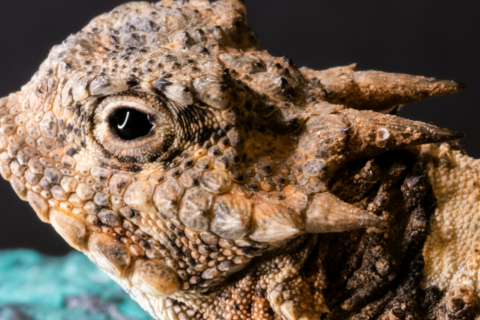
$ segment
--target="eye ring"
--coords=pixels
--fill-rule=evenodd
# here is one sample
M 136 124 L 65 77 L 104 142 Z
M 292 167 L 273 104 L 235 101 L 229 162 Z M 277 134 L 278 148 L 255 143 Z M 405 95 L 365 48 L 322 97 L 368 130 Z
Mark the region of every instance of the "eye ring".
M 123 162 L 130 162 L 133 160 L 138 163 L 145 163 L 157 158 L 167 151 L 169 147 L 173 144 L 175 138 L 174 125 L 169 109 L 153 96 L 148 96 L 142 97 L 126 95 L 119 95 L 104 99 L 97 107 L 94 113 L 93 124 L 93 134 L 94 138 L 99 145 L 111 155 Z M 115 125 L 123 125 L 122 121 L 126 122 L 127 111 L 132 115 L 140 117 L 135 125 L 139 125 L 137 132 L 130 132 L 115 130 Z M 148 128 L 142 128 L 142 126 L 148 126 Z

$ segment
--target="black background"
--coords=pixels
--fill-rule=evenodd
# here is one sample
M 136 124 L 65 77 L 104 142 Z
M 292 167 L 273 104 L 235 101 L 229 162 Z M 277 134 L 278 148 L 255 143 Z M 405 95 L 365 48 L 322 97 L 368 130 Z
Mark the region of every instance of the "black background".
M 374 0 L 370 1 L 344 0 L 247 0 L 249 26 L 260 36 L 261 44 L 273 54 L 279 56 L 288 55 L 300 66 L 322 69 L 358 62 L 360 69 L 368 69 L 415 74 L 467 82 L 471 87 L 460 94 L 426 100 L 406 106 L 400 111 L 399 116 L 420 120 L 451 129 L 466 134 L 462 144 L 471 156 L 480 157 L 480 77 L 480 26 L 478 15 L 480 11 L 480 0 Z M 11 1 L 1 0 L 0 23 L 0 97 L 20 89 L 30 78 L 47 55 L 50 48 L 81 28 L 97 15 L 110 10 L 125 1 L 119 0 L 21 0 Z M 0 249 L 25 247 L 36 249 L 49 254 L 62 254 L 70 249 L 50 226 L 40 222 L 28 204 L 19 200 L 8 183 L 2 180 L 0 184 Z

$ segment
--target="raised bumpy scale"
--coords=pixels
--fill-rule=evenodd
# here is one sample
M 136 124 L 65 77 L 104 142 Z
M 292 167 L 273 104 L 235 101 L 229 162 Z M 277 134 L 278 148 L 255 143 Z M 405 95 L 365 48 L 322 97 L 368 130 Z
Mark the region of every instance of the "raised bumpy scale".
M 355 65 L 320 71 L 297 67 L 289 58 L 276 58 L 261 48 L 246 23 L 246 11 L 241 1 L 166 0 L 155 4 L 144 2 L 128 3 L 94 19 L 86 28 L 54 47 L 31 81 L 20 91 L 0 100 L 0 172 L 22 200 L 28 201 L 41 220 L 52 225 L 72 247 L 83 252 L 115 280 L 155 319 L 185 320 L 190 319 L 473 319 L 476 315 L 479 284 L 479 162 L 464 155 L 456 142 L 462 135 L 427 124 L 392 116 L 398 106 L 424 98 L 456 92 L 465 86 L 452 82 L 399 74 L 357 70 Z

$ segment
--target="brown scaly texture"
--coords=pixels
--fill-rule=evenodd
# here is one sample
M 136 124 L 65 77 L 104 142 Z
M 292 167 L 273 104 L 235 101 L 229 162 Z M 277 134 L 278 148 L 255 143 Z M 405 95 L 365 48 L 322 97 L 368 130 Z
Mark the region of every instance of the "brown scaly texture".
M 458 140 L 461 135 L 434 126 L 384 114 L 403 104 L 430 96 L 456 92 L 465 86 L 453 82 L 373 71 L 357 71 L 355 65 L 318 71 L 297 67 L 289 58 L 275 58 L 261 48 L 246 23 L 246 12 L 241 0 L 222 0 L 212 4 L 205 0 L 179 1 L 166 0 L 159 3 L 138 2 L 126 4 L 94 19 L 89 25 L 54 48 L 31 81 L 18 92 L 0 100 L 0 174 L 9 181 L 20 198 L 29 202 L 42 221 L 50 223 L 72 247 L 85 253 L 157 319 L 371 319 L 424 318 L 467 319 L 476 312 L 475 286 L 453 281 L 455 270 L 463 270 L 460 264 L 437 271 L 434 264 L 422 280 L 423 258 L 438 249 L 435 244 L 423 248 L 436 200 L 443 199 L 439 208 L 452 199 L 440 198 L 437 190 L 453 165 L 443 171 L 437 143 Z M 455 158 L 454 150 L 442 152 Z

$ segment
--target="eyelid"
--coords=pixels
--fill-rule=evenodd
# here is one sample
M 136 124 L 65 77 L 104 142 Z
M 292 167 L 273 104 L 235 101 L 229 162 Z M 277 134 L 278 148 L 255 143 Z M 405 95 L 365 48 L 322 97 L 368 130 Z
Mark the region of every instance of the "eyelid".
M 118 108 L 130 108 L 135 109 L 144 113 L 148 116 L 153 116 L 151 115 L 160 113 L 160 111 L 139 103 L 135 101 L 121 100 L 117 101 L 115 101 L 108 103 L 105 107 L 102 112 L 102 119 L 105 120 L 109 117 L 112 112 Z

